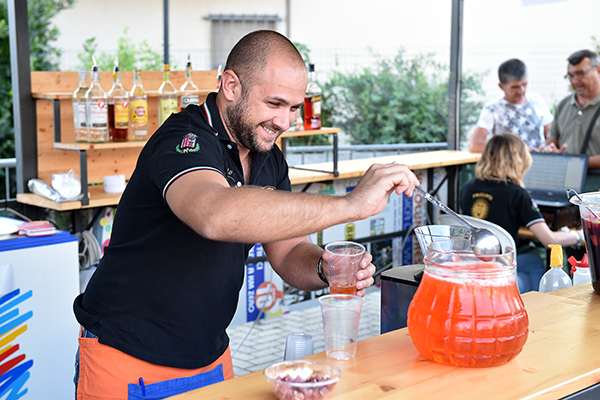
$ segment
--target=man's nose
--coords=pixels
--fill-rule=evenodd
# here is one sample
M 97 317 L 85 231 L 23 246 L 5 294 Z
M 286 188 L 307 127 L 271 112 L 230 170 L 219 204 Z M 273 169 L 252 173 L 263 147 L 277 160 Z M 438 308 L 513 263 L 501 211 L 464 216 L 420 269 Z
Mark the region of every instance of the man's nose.
M 290 114 L 290 112 L 286 111 L 282 111 L 277 114 L 273 120 L 274 125 L 275 125 L 283 131 L 285 131 L 289 129 L 295 117 L 295 113 Z

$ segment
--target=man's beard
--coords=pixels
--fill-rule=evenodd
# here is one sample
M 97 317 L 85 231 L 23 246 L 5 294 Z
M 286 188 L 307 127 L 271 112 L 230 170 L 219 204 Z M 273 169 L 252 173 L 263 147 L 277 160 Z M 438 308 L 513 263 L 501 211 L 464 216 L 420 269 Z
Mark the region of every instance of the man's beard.
M 236 104 L 226 108 L 225 112 L 227 119 L 228 127 L 230 132 L 240 144 L 251 152 L 267 152 L 271 150 L 272 145 L 267 148 L 261 147 L 258 138 L 256 128 L 252 123 L 248 121 L 249 111 L 247 94 L 242 94 L 240 101 Z

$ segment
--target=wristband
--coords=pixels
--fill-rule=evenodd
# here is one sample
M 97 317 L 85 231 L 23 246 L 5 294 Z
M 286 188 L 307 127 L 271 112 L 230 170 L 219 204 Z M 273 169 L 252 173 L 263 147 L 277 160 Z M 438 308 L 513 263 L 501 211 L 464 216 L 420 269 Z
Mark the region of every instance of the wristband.
M 317 273 L 319 277 L 325 284 L 329 285 L 329 283 L 327 279 L 323 273 L 322 267 L 323 257 L 319 258 L 316 268 Z

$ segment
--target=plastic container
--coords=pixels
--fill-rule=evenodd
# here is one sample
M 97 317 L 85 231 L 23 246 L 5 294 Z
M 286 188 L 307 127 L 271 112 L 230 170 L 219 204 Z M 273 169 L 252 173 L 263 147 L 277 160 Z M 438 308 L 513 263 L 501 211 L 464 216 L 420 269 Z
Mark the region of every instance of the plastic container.
M 577 285 L 583 283 L 591 281 L 591 275 L 587 255 L 585 253 L 581 261 L 577 261 L 573 256 L 569 257 L 568 262 L 572 265 L 571 272 L 573 279 L 573 285 Z
M 504 254 L 485 257 L 485 261 L 477 257 L 471 250 L 470 239 L 452 239 L 431 242 L 428 247 L 423 278 L 409 307 L 407 323 L 410 336 L 417 350 L 426 358 L 436 362 L 463 367 L 486 367 L 502 365 L 514 358 L 521 352 L 528 335 L 528 316 L 517 287 L 515 271 L 516 265 L 514 249 Z
M 585 238 L 587 254 L 589 258 L 589 267 L 593 289 L 596 293 L 600 293 L 600 192 L 592 192 L 578 195 L 583 201 L 579 200 L 576 195 L 570 198 L 571 203 L 579 206 L 580 215 Z
M 568 274 L 562 269 L 563 263 L 562 253 L 563 254 L 562 246 L 557 244 L 550 244 L 551 250 L 551 255 L 550 268 L 542 277 L 539 286 L 539 292 L 546 293 L 572 286 L 572 281 Z

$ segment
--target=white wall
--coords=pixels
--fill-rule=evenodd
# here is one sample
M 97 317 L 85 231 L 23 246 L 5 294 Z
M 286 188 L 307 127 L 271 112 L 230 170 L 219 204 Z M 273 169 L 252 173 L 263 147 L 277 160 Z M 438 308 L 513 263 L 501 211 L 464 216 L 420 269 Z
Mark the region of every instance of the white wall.
M 592 48 L 592 35 L 600 36 L 600 25 L 597 21 L 600 11 L 600 0 L 464 0 L 463 71 L 489 72 L 483 84 L 487 99 L 498 97 L 502 94 L 497 87 L 497 67 L 501 62 L 513 57 L 521 58 L 529 67 L 529 90 L 539 92 L 551 105 L 568 93 L 568 83 L 562 78 L 566 71 L 566 59 L 572 52 L 584 48 Z M 434 52 L 438 61 L 448 65 L 450 60 L 451 0 L 371 0 L 367 2 L 352 0 L 290 0 L 290 39 L 307 45 L 311 51 L 311 59 L 322 73 L 335 69 L 351 70 L 374 61 L 370 49 L 385 57 L 394 57 L 401 47 L 409 54 Z M 109 51 L 116 47 L 125 27 L 129 27 L 129 35 L 136 43 L 144 39 L 162 55 L 163 27 L 163 0 L 78 0 L 74 7 L 59 14 L 55 21 L 62 34 L 55 45 L 64 51 L 63 68 L 74 69 L 78 61 L 75 55 L 81 50 L 85 39 L 96 36 L 100 51 Z M 286 0 L 222 0 L 217 2 L 202 0 L 170 0 L 170 46 L 171 62 L 183 68 L 187 53 L 191 52 L 195 67 L 203 68 L 210 46 L 210 23 L 202 18 L 212 13 L 257 14 L 276 14 L 280 16 L 279 31 L 286 33 Z

